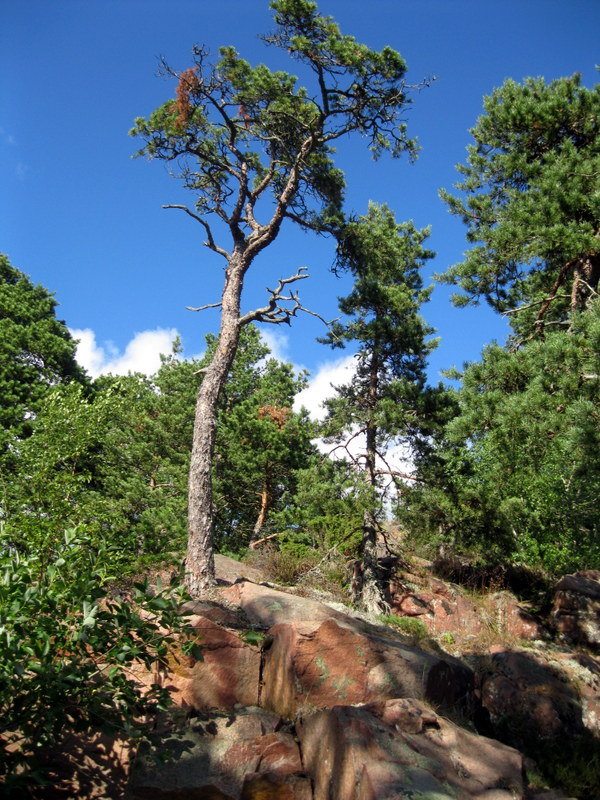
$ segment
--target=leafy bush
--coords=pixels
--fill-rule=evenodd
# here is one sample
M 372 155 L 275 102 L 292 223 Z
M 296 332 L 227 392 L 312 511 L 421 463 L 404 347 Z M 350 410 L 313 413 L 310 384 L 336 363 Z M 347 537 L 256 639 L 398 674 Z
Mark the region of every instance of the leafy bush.
M 156 683 L 143 693 L 131 670 L 140 664 L 148 670 L 167 661 L 177 633 L 182 634 L 185 626 L 177 609 L 184 597 L 178 589 L 163 590 L 160 585 L 152 595 L 147 584 L 135 584 L 131 598 L 112 597 L 107 591 L 106 554 L 103 548 L 93 549 L 88 538 L 73 529 L 67 531 L 48 558 L 40 548 L 16 547 L 4 538 L 0 540 L 0 715 L 5 726 L 0 735 L 0 781 L 9 792 L 24 786 L 45 782 L 35 763 L 40 749 L 58 744 L 66 731 L 86 731 L 97 729 L 131 739 L 145 736 L 148 716 L 169 704 L 168 692 Z M 195 643 L 184 636 L 183 650 L 198 656 Z

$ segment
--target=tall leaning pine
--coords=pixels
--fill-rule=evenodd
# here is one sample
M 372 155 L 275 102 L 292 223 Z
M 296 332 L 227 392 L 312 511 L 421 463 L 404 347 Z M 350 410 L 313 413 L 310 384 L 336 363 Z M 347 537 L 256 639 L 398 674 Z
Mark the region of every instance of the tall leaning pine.
M 145 142 L 138 154 L 176 164 L 183 184 L 194 194 L 193 206 L 167 205 L 181 210 L 203 228 L 205 246 L 225 259 L 225 277 L 221 299 L 198 308 L 220 308 L 220 331 L 213 359 L 205 372 L 198 392 L 189 483 L 188 542 L 186 569 L 188 590 L 196 597 L 214 582 L 212 472 L 217 402 L 237 350 L 241 327 L 251 322 L 286 323 L 303 308 L 292 285 L 308 276 L 302 267 L 282 279 L 269 292 L 263 307 L 243 312 L 240 301 L 244 280 L 255 258 L 279 236 L 284 220 L 319 233 L 334 233 L 343 222 L 344 175 L 333 162 L 333 143 L 351 133 L 365 138 L 375 159 L 387 150 L 393 158 L 406 151 L 413 158 L 417 152 L 415 142 L 408 138 L 403 116 L 409 103 L 405 61 L 389 46 L 378 52 L 342 34 L 334 20 L 319 14 L 316 4 L 307 0 L 275 0 L 271 4 L 275 25 L 273 32 L 261 38 L 266 45 L 282 49 L 313 78 L 309 87 L 300 87 L 292 74 L 271 70 L 263 64 L 253 67 L 231 47 L 222 48 L 217 63 L 211 63 L 204 48 L 193 49 L 193 65 L 179 73 L 163 63 L 165 73 L 176 80 L 175 94 L 148 117 L 136 119 L 132 134 Z

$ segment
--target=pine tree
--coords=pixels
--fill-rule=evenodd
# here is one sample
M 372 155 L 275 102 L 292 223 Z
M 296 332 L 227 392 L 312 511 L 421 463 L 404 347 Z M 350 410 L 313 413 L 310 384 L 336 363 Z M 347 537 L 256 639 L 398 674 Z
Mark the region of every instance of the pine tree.
M 58 383 L 67 383 L 73 380 L 86 383 L 85 373 L 75 360 L 76 343 L 63 321 L 56 319 L 55 310 L 58 304 L 51 293 L 41 285 L 34 285 L 28 276 L 12 266 L 8 258 L 0 253 L 0 431 L 11 431 L 19 438 L 29 435 L 31 419 L 49 388 Z
M 569 326 L 572 313 L 585 309 L 597 294 L 600 270 L 600 84 L 589 90 L 581 85 L 579 74 L 547 83 L 541 78 L 529 78 L 521 85 L 509 80 L 484 100 L 484 112 L 471 132 L 475 143 L 469 146 L 467 163 L 456 167 L 464 178 L 456 187 L 462 194 L 454 196 L 445 191 L 441 193 L 451 212 L 460 217 L 467 227 L 467 238 L 471 245 L 464 260 L 440 276 L 444 282 L 458 284 L 465 293 L 454 297 L 459 305 L 485 298 L 497 311 L 508 314 L 520 340 L 543 332 L 549 326 Z
M 325 402 L 328 412 L 324 427 L 330 441 L 342 444 L 360 471 L 367 488 L 363 516 L 362 555 L 362 579 L 357 587 L 355 599 L 371 611 L 383 610 L 385 604 L 380 585 L 377 555 L 377 537 L 384 511 L 383 480 L 402 481 L 406 476 L 388 466 L 386 455 L 390 445 L 402 443 L 409 449 L 423 436 L 426 423 L 423 413 L 426 406 L 426 359 L 437 343 L 428 337 L 434 332 L 419 315 L 420 306 L 429 299 L 431 288 L 424 290 L 420 269 L 434 254 L 422 247 L 429 230 L 417 230 L 412 223 L 398 224 L 388 207 L 371 204 L 367 215 L 349 223 L 340 239 L 337 267 L 349 271 L 354 279 L 352 293 L 338 301 L 345 320 L 334 324 L 326 340 L 333 347 L 357 346 L 355 375 L 350 383 L 336 388 L 336 397 Z M 359 436 L 362 440 L 359 452 L 355 450 Z
M 260 65 L 253 67 L 231 47 L 221 48 L 219 61 L 211 66 L 203 49 L 194 49 L 194 65 L 177 75 L 166 66 L 167 72 L 178 79 L 175 99 L 168 100 L 146 119 L 138 118 L 132 132 L 145 142 L 139 154 L 180 164 L 182 181 L 195 195 L 194 207 L 177 206 L 200 224 L 206 236 L 205 245 L 225 260 L 225 280 L 221 300 L 199 307 L 220 307 L 220 330 L 213 358 L 205 370 L 197 401 L 189 484 L 187 583 L 193 596 L 214 582 L 214 515 L 212 476 L 218 401 L 237 350 L 241 328 L 250 322 L 287 323 L 303 306 L 289 286 L 307 276 L 303 269 L 277 283 L 264 307 L 243 313 L 241 307 L 242 288 L 254 260 L 280 235 L 284 221 L 292 222 L 305 229 L 323 233 L 338 228 L 342 218 L 344 178 L 332 159 L 334 142 L 353 133 L 365 137 L 375 158 L 387 150 L 395 157 L 404 152 L 415 155 L 415 143 L 408 138 L 403 117 L 407 104 L 406 66 L 399 54 L 387 46 L 377 53 L 340 32 L 335 21 L 318 13 L 316 4 L 307 0 L 272 0 L 276 29 L 262 41 L 288 53 L 314 80 L 308 88 L 298 87 L 295 76 Z M 225 231 L 223 243 L 218 238 Z
M 588 311 L 575 317 L 571 333 L 549 329 L 544 339 L 535 339 L 515 352 L 494 344 L 485 348 L 481 362 L 470 363 L 463 372 L 456 416 L 447 426 L 434 458 L 421 464 L 420 477 L 425 481 L 410 492 L 410 528 L 425 531 L 431 539 L 441 531 L 443 540 L 460 548 L 481 551 L 487 560 L 501 564 L 515 562 L 543 568 L 555 574 L 600 567 L 600 528 L 597 511 L 597 499 L 600 486 L 600 309 L 597 300 Z
M 419 465 L 424 481 L 411 492 L 412 527 L 425 527 L 464 547 L 476 547 L 489 559 L 541 565 L 555 572 L 597 565 L 600 545 L 595 500 L 600 482 L 598 396 L 598 283 L 600 276 L 600 139 L 600 85 L 586 90 L 577 75 L 546 84 L 543 79 L 528 79 L 521 85 L 508 81 L 484 100 L 485 113 L 475 126 L 467 164 L 458 167 L 464 178 L 457 186 L 462 195 L 442 194 L 453 212 L 464 220 L 470 245 L 463 262 L 450 268 L 440 279 L 460 286 L 465 294 L 454 297 L 459 306 L 485 298 L 497 311 L 509 316 L 514 333 L 505 348 L 492 344 L 484 350 L 481 362 L 465 365 L 457 401 L 457 415 L 437 441 L 439 448 Z
M 291 365 L 269 357 L 269 351 L 255 326 L 249 325 L 242 331 L 237 355 L 219 401 L 214 467 L 215 527 L 215 541 L 218 549 L 239 552 L 263 536 L 275 532 L 278 519 L 292 501 L 297 483 L 297 471 L 306 466 L 314 450 L 311 440 L 315 429 L 305 410 L 293 411 L 295 395 L 307 385 L 304 373 L 296 376 Z M 207 364 L 217 340 L 209 335 L 209 351 L 206 357 Z

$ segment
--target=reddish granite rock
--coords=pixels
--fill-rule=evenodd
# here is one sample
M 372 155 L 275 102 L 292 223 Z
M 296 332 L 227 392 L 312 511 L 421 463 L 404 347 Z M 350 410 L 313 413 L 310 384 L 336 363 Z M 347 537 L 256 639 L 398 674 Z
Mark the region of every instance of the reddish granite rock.
M 297 727 L 305 766 L 314 779 L 314 800 L 393 800 L 404 796 L 450 797 L 472 800 L 486 797 L 490 800 L 517 800 L 523 797 L 522 760 L 520 753 L 505 745 L 468 732 L 440 717 L 420 702 L 412 699 L 400 699 L 358 707 L 339 706 L 319 711 L 302 719 Z
M 298 744 L 290 733 L 279 729 L 281 722 L 279 717 L 261 709 L 253 708 L 227 715 L 216 715 L 195 719 L 187 730 L 164 737 L 156 747 L 156 752 L 169 757 L 160 763 L 150 752 L 141 758 L 134 771 L 131 783 L 132 797 L 136 800 L 148 798 L 167 798 L 174 800 L 191 798 L 215 800 L 235 800 L 265 797 L 294 797 L 288 790 L 311 785 L 303 770 Z M 281 794 L 260 794 L 261 787 L 271 792 L 280 786 Z M 310 800 L 311 795 L 305 792 L 303 796 Z
M 254 584 L 240 583 L 225 591 L 228 600 L 237 602 L 254 625 L 269 628 L 264 655 L 260 704 L 290 718 L 304 707 L 329 707 L 340 704 L 351 704 L 398 697 L 426 697 L 435 703 L 468 708 L 472 699 L 472 672 L 467 666 L 449 656 L 445 659 L 405 643 L 384 628 L 344 614 L 324 604 Z
M 467 599 L 457 587 L 432 577 L 428 576 L 420 587 L 404 587 L 397 583 L 393 587 L 394 591 L 390 592 L 392 613 L 402 616 L 418 616 L 433 636 L 450 632 L 454 635 L 470 635 L 480 633 L 483 627 L 479 614 L 474 604 Z
M 341 704 L 353 704 L 397 697 L 427 697 L 435 702 L 448 705 L 469 705 L 472 689 L 472 672 L 459 662 L 451 659 L 445 661 L 433 655 L 395 640 L 371 635 L 342 626 L 333 618 L 320 623 L 303 622 L 281 623 L 270 629 L 271 645 L 265 654 L 261 703 L 285 716 L 292 717 L 303 707 L 329 707 Z
M 232 558 L 219 554 L 215 554 L 215 569 L 217 580 L 224 583 L 232 584 L 239 580 L 250 580 L 259 583 L 265 579 L 264 574 L 258 569 L 245 564 Z
M 501 632 L 507 635 L 525 639 L 539 639 L 545 636 L 543 628 L 539 622 L 517 602 L 515 598 L 507 592 L 502 592 L 489 596 L 487 615 L 462 593 L 459 587 L 428 576 L 423 582 L 423 587 L 410 590 L 396 583 L 391 586 L 391 609 L 393 613 L 402 616 L 418 616 L 433 636 L 451 632 L 455 637 L 477 635 L 485 629 L 486 624 L 492 624 Z
M 237 704 L 252 706 L 258 705 L 261 657 L 260 649 L 244 642 L 237 631 L 221 626 L 200 613 L 190 617 L 190 623 L 198 634 L 198 638 L 203 650 L 203 661 L 196 661 L 192 658 L 183 658 L 178 662 L 172 661 L 172 672 L 163 678 L 163 685 L 170 689 L 176 704 L 201 709 L 217 708 L 222 709 L 232 708 Z
M 483 671 L 476 679 L 481 683 L 481 698 L 483 706 L 489 713 L 492 724 L 501 736 L 515 746 L 527 748 L 533 741 L 570 739 L 582 733 L 584 729 L 581 701 L 579 694 L 557 662 L 552 663 L 544 656 L 533 651 L 529 652 L 504 650 L 493 654 L 487 663 L 482 664 Z
M 393 613 L 402 616 L 418 616 L 432 612 L 432 608 L 431 603 L 433 599 L 433 595 L 429 595 L 423 594 L 417 595 L 410 593 L 397 593 L 394 597 L 392 608 Z
M 562 681 L 576 692 L 580 705 L 582 723 L 589 732 L 600 738 L 600 659 L 585 653 L 569 652 L 560 652 L 554 654 L 552 659 L 554 667 L 558 672 Z
M 325 604 L 318 601 L 250 582 L 243 581 L 222 590 L 221 593 L 225 600 L 238 606 L 243 610 L 250 623 L 259 627 L 267 629 L 281 622 L 301 621 L 310 620 L 314 622 L 323 621 L 327 619 L 336 619 L 342 624 L 352 624 L 352 618 L 347 615 Z
M 241 800 L 313 800 L 312 781 L 306 774 L 292 774 L 284 775 L 269 773 L 258 773 L 245 776 Z
M 509 636 L 525 640 L 537 640 L 547 638 L 547 634 L 540 622 L 520 604 L 516 600 L 509 592 L 498 592 L 490 597 L 490 604 L 495 610 L 495 623 L 498 630 Z
M 558 633 L 573 643 L 586 645 L 595 650 L 600 650 L 600 571 L 594 570 L 587 570 L 563 577 L 556 587 L 554 598 L 552 615 L 554 626 Z

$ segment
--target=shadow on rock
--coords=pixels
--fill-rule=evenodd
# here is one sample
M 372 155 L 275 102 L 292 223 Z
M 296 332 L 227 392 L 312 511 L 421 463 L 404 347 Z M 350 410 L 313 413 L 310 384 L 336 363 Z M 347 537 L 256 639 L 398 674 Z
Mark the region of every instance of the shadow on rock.
M 496 646 L 489 655 L 464 656 L 475 672 L 476 693 L 481 702 L 481 712 L 477 721 L 479 732 L 517 748 L 536 761 L 543 775 L 553 784 L 558 784 L 571 795 L 592 800 L 600 797 L 600 665 L 597 660 L 584 654 L 561 650 L 508 649 Z

